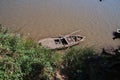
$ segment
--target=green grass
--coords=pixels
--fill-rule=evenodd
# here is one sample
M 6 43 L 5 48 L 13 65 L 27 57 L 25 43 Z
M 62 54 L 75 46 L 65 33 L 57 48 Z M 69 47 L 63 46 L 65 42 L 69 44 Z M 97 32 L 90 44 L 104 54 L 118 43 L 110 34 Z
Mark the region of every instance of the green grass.
M 83 78 L 84 70 L 83 72 L 85 65 L 85 60 L 90 58 L 90 57 L 94 55 L 94 50 L 91 48 L 73 48 L 69 50 L 66 54 L 63 59 L 64 59 L 63 62 L 64 67 L 63 72 L 65 74 L 69 77 L 70 80 L 77 80 L 81 79 L 82 80 L 86 80 Z

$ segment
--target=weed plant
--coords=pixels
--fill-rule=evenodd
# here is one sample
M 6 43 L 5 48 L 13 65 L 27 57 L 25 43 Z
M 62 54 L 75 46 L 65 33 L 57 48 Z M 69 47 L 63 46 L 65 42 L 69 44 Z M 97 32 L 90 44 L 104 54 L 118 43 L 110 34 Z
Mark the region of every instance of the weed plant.
M 0 79 L 7 80 L 38 80 L 36 79 L 44 80 L 48 80 L 53 76 L 55 68 L 56 68 L 58 63 L 59 63 L 61 55 L 56 53 L 55 52 L 48 49 L 46 49 L 38 45 L 36 42 L 29 38 L 25 39 L 19 34 L 13 34 L 8 32 L 8 30 L 1 25 L 0 26 Z

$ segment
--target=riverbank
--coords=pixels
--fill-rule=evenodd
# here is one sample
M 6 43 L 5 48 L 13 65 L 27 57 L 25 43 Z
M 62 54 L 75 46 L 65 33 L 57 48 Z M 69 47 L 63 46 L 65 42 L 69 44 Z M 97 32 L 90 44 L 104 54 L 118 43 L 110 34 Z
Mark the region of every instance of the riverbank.
M 9 30 L 1 25 L 0 26 L 0 79 L 7 80 L 32 80 L 36 80 L 40 79 L 45 80 L 54 80 L 58 79 L 63 80 L 77 79 L 86 80 L 101 80 L 101 78 L 104 80 L 113 80 L 117 78 L 119 80 L 120 78 L 118 75 L 120 71 L 119 72 L 120 64 L 120 51 L 119 53 L 120 48 L 114 49 L 114 51 L 112 51 L 108 52 L 107 50 L 103 48 L 100 53 L 99 55 L 96 51 L 95 48 L 89 47 L 81 47 L 83 48 L 77 47 L 71 48 L 64 51 L 64 54 L 61 54 L 61 52 L 52 51 L 48 49 L 44 48 L 30 38 L 26 38 L 22 37 L 22 35 L 9 32 Z M 111 54 L 111 52 L 113 53 L 115 54 Z M 118 72 L 113 72 L 116 71 Z

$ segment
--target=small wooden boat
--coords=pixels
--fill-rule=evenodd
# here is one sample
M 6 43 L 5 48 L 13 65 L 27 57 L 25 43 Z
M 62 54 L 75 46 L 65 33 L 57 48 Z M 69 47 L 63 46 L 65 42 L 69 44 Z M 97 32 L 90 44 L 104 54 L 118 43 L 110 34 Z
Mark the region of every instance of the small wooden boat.
M 51 49 L 62 49 L 70 47 L 78 44 L 82 41 L 84 41 L 85 37 L 86 36 L 76 35 L 66 35 L 62 37 L 52 38 L 48 38 L 40 40 L 39 43 L 41 45 L 44 47 Z
M 120 33 L 120 29 L 117 29 L 117 33 Z

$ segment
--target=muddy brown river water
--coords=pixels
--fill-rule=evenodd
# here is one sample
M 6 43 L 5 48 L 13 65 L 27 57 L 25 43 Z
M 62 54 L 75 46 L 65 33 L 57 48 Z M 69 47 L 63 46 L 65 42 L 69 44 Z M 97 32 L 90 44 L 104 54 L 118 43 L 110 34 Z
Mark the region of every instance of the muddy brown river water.
M 81 30 L 77 34 L 85 35 L 87 37 L 85 41 L 81 44 L 83 44 L 87 46 L 95 46 L 100 47 L 108 45 L 118 46 L 120 43 L 120 41 L 118 40 L 113 41 L 112 38 L 112 32 L 116 30 L 118 28 L 120 28 L 120 0 L 104 0 L 101 2 L 98 0 L 0 0 L 0 23 L 8 27 L 31 37 L 37 40 L 48 37 L 52 37 L 57 36 L 60 34 L 67 34 L 77 30 Z

